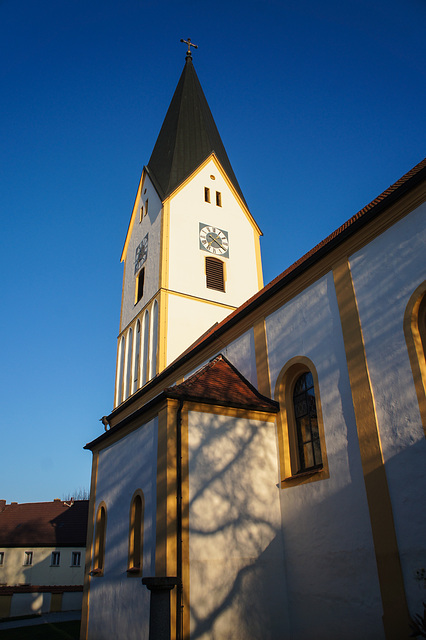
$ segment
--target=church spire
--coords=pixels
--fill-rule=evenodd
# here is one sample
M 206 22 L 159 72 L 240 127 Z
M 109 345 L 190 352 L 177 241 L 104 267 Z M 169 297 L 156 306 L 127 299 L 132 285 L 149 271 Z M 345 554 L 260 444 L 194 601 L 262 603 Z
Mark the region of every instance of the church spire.
M 168 110 L 147 167 L 147 171 L 162 201 L 169 195 L 214 152 L 232 184 L 245 204 L 245 200 L 229 160 L 198 78 L 194 68 L 191 55 L 187 53 L 185 65 Z M 187 42 L 189 51 L 192 45 L 188 38 Z

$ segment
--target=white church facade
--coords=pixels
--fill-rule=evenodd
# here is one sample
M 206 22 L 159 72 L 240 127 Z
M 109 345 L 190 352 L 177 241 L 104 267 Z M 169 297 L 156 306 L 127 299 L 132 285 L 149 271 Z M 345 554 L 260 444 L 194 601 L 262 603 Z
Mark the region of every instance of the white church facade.
M 150 608 L 154 594 L 147 579 L 170 582 L 170 637 L 174 640 L 204 639 L 289 640 L 312 637 L 316 640 L 402 639 L 410 636 L 410 618 L 421 611 L 425 597 L 426 511 L 426 164 L 425 160 L 264 288 L 259 245 L 260 231 L 245 202 L 198 80 L 189 54 L 151 157 L 142 174 L 123 250 L 124 271 L 114 410 L 102 419 L 106 430 L 87 446 L 93 456 L 81 639 L 150 638 Z

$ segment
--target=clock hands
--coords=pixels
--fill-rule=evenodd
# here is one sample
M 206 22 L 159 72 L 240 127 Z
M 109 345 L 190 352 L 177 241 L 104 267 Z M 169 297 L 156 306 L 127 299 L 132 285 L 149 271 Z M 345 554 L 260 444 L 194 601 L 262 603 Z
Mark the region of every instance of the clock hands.
M 226 250 L 222 243 L 221 243 L 217 237 L 215 237 L 207 243 L 209 247 L 213 242 L 216 242 L 222 249 Z

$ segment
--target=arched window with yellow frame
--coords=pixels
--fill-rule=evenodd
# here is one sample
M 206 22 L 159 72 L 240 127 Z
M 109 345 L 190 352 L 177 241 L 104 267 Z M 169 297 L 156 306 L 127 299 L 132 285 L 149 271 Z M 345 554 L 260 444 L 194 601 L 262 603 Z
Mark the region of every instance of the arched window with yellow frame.
M 329 474 L 319 388 L 318 377 L 315 367 L 310 359 L 302 355 L 291 359 L 283 368 L 278 377 L 275 390 L 275 398 L 280 404 L 280 412 L 277 419 L 282 487 L 286 487 L 317 480 L 328 478 Z
M 98 507 L 96 518 L 94 552 L 93 569 L 91 573 L 92 576 L 102 576 L 104 571 L 105 555 L 106 525 L 106 506 L 103 501 Z
M 417 396 L 422 423 L 425 436 L 426 436 L 426 280 L 413 293 L 407 305 L 404 317 L 404 332 Z
M 127 573 L 131 576 L 138 576 L 142 575 L 143 565 L 143 550 L 144 528 L 144 494 L 139 488 L 133 495 L 130 506 L 129 523 L 129 540 L 128 563 Z

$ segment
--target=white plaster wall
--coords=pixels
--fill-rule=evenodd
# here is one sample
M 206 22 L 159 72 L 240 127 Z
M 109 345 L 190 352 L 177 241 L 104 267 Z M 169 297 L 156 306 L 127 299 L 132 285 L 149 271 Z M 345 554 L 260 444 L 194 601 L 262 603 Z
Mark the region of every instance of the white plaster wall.
M 167 365 L 172 362 L 187 348 L 216 322 L 219 322 L 232 312 L 232 310 L 215 305 L 202 302 L 198 300 L 188 299 L 181 296 L 169 295 L 168 300 L 167 356 Z
M 212 300 L 237 307 L 258 291 L 254 229 L 214 164 L 211 160 L 190 182 L 173 197 L 170 203 L 170 242 L 169 289 Z M 199 248 L 199 222 L 220 228 L 228 232 L 229 246 L 229 258 L 218 257 L 226 263 L 226 272 L 225 293 L 206 288 L 205 267 L 205 256 L 213 255 Z M 209 187 L 211 191 L 211 203 L 204 202 L 204 187 Z M 217 206 L 215 198 L 216 189 L 222 193 L 222 207 Z M 210 179 L 210 175 L 215 175 L 215 180 Z
M 142 583 L 140 578 L 127 578 L 129 519 L 129 515 L 132 497 L 136 489 L 142 489 L 145 498 L 143 564 L 143 576 L 155 576 L 156 474 L 157 446 L 157 419 L 149 422 L 101 452 L 99 457 L 96 499 L 96 509 L 101 501 L 105 501 L 107 512 L 104 577 L 92 578 L 90 584 L 89 617 L 89 632 L 88 636 L 90 640 L 109 640 L 113 638 L 126 638 L 126 640 L 148 640 L 150 593 Z
M 350 258 L 350 264 L 360 317 L 384 460 L 391 498 L 408 602 L 412 614 L 423 612 L 422 603 L 425 599 L 425 583 L 417 580 L 416 571 L 425 566 L 426 546 L 426 515 L 424 507 L 426 503 L 426 445 L 403 328 L 404 313 L 410 297 L 420 283 L 426 280 L 426 205 L 423 204 Z
M 253 329 L 251 329 L 221 350 L 221 352 L 239 371 L 253 386 L 258 387 L 254 341 L 254 336 Z
M 0 583 L 11 585 L 28 583 L 34 585 L 82 585 L 84 581 L 84 567 L 85 547 L 26 547 L 24 548 L 0 548 L 4 553 L 4 563 L 0 567 Z M 81 567 L 76 567 L 71 566 L 72 551 L 79 551 L 81 555 Z M 60 566 L 51 566 L 51 555 L 53 551 L 60 551 Z M 29 566 L 23 564 L 25 551 L 33 551 L 33 564 Z
M 198 639 L 211 638 L 275 640 L 288 637 L 288 616 L 280 519 L 275 427 L 273 423 L 233 418 L 207 413 L 190 412 L 188 420 L 189 428 L 189 493 L 190 507 L 189 526 L 191 637 Z
M 142 194 L 137 206 L 137 212 L 130 239 L 127 253 L 125 273 L 123 285 L 123 303 L 120 333 L 127 325 L 142 309 L 158 290 L 159 284 L 160 256 L 161 218 L 162 204 L 148 176 L 146 176 L 142 189 Z M 148 253 L 145 265 L 144 293 L 142 299 L 135 305 L 135 297 L 136 277 L 134 271 L 136 249 L 148 232 Z M 139 223 L 139 213 L 141 204 L 149 198 L 148 213 Z
M 382 609 L 371 530 L 341 328 L 332 274 L 331 272 L 265 319 L 272 390 L 282 368 L 293 357 L 306 355 L 314 364 L 318 375 L 330 478 L 280 490 L 286 573 L 289 595 L 292 638 L 312 638 L 312 624 L 315 629 L 315 640 L 366 639 L 377 640 L 384 637 L 381 621 Z
M 61 611 L 67 611 L 82 610 L 82 596 L 83 596 L 82 592 L 64 592 L 62 596 L 62 604 Z

